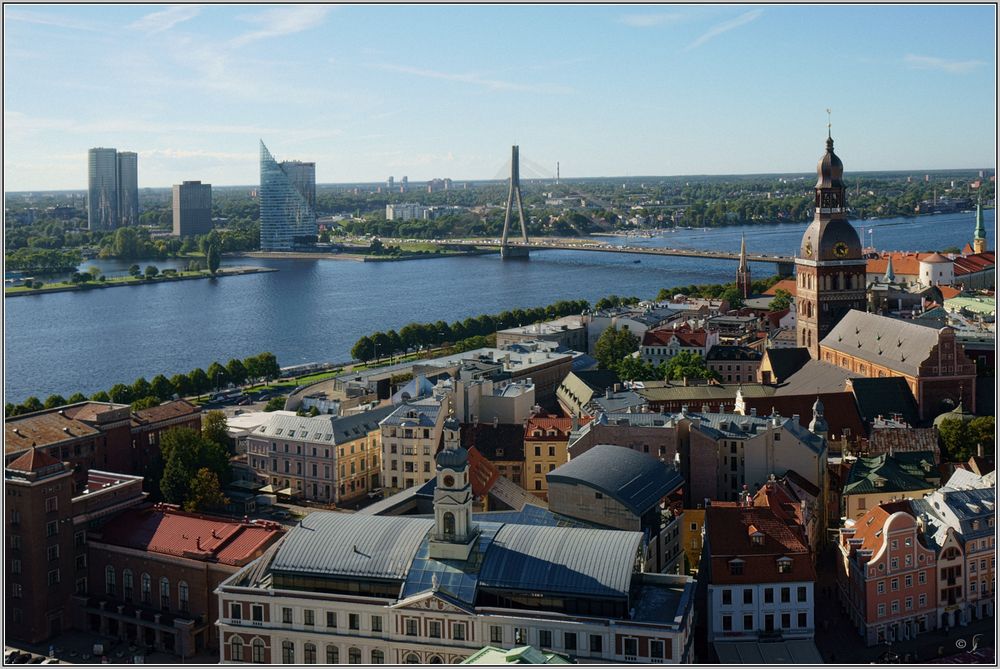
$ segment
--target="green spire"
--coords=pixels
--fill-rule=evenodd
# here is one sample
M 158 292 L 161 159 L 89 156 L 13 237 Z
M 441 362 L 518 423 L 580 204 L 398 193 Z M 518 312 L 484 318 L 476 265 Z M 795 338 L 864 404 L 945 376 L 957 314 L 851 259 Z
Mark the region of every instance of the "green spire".
M 986 233 L 983 221 L 981 202 L 981 190 L 980 190 L 977 201 L 976 220 L 976 226 L 974 236 L 975 239 L 986 239 Z

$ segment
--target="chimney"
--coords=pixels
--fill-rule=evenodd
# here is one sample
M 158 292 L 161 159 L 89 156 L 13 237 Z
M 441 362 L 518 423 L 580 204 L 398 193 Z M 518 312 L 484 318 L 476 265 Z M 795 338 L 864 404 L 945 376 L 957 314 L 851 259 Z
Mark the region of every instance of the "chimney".
M 493 423 L 493 427 L 496 428 L 497 428 L 499 423 L 499 419 L 498 416 L 494 416 Z
M 200 534 L 196 539 L 196 546 L 198 550 L 201 550 L 202 548 L 201 543 L 201 539 Z
M 752 417 L 756 417 L 757 413 L 757 411 L 755 407 L 751 407 L 750 410 L 750 416 Z

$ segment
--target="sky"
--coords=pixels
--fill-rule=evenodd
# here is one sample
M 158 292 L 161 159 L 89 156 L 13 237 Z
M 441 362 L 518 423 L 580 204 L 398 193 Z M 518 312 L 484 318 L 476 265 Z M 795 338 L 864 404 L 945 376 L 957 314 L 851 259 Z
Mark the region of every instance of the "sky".
M 4 5 L 4 191 L 84 189 L 87 148 L 103 146 L 139 152 L 139 187 L 164 187 L 194 178 L 217 185 L 257 184 L 260 139 L 279 160 L 315 161 L 319 183 L 368 182 L 408 178 L 501 179 L 513 144 L 521 145 L 522 177 L 554 176 L 559 161 L 563 177 L 810 172 L 823 151 L 829 115 L 838 153 L 848 171 L 996 168 L 996 7 L 984 5 L 732 5 L 437 6 L 207 5 Z

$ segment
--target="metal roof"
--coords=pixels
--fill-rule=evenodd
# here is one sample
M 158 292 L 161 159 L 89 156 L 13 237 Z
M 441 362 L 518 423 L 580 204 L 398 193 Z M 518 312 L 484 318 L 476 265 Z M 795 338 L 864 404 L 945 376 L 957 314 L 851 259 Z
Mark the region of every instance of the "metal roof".
M 825 347 L 913 376 L 918 376 L 921 363 L 928 358 L 932 349 L 938 344 L 940 333 L 938 329 L 910 322 L 851 309 L 819 344 Z
M 290 532 L 274 559 L 272 569 L 276 571 L 300 572 L 331 576 L 405 580 L 417 550 L 425 536 L 434 524 L 434 520 L 323 512 L 313 512 Z
M 494 538 L 481 569 L 479 578 L 481 586 L 520 592 L 553 593 L 582 596 L 613 597 L 627 597 L 636 557 L 642 540 L 642 534 L 637 532 L 519 525 L 503 525 Z
M 494 538 L 504 524 L 496 522 L 479 522 L 480 534 L 466 561 L 437 559 L 429 557 L 429 535 L 421 542 L 399 599 L 403 599 L 430 590 L 441 591 L 470 606 L 474 606 L 478 582 L 478 576 L 485 556 Z
M 306 416 L 288 415 L 284 412 L 271 414 L 265 423 L 253 429 L 249 436 L 258 438 L 290 440 L 323 445 L 339 444 L 362 438 L 379 428 L 379 422 L 393 411 L 390 406 L 349 416 L 339 417 L 324 415 L 313 417 Z
M 649 455 L 621 446 L 599 444 L 545 475 L 549 484 L 558 483 L 587 486 L 613 498 L 638 516 L 644 514 L 664 497 L 683 485 L 683 477 L 675 470 Z

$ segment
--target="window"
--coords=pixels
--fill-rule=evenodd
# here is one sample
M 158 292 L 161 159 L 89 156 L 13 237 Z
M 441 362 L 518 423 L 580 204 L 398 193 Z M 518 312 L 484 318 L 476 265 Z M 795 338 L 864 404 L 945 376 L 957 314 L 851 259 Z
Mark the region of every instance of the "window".
M 349 630 L 360 630 L 360 615 L 356 613 L 349 613 Z
M 732 615 L 722 615 L 722 627 L 723 631 L 732 631 Z
M 922 571 L 918 573 L 918 584 L 925 584 L 926 582 L 926 572 Z
M 738 560 L 732 560 L 729 562 L 730 574 L 733 575 L 743 575 L 744 561 L 736 559 Z
M 500 626 L 490 626 L 490 643 L 503 643 L 503 628 Z
M 908 596 L 905 600 L 905 609 L 909 611 L 910 610 L 912 610 L 913 606 L 913 598 Z
M 441 638 L 441 623 L 438 621 L 430 621 L 428 624 L 428 636 L 432 638 Z
M 11 566 L 11 571 L 12 575 L 21 575 L 22 571 L 21 560 L 19 559 L 13 559 Z
M 927 600 L 926 598 L 926 594 L 921 594 L 918 598 L 918 603 L 920 607 L 925 607 L 926 605 Z
M 790 587 L 781 587 L 781 603 L 788 603 L 791 601 L 790 592 Z
M 418 656 L 413 653 L 409 653 L 405 659 L 405 663 L 410 664 L 420 664 L 420 660 Z
M 405 634 L 408 636 L 418 636 L 418 621 L 415 619 L 406 619 L 405 628 Z
M 106 568 L 105 574 L 106 594 L 114 596 L 117 594 L 116 589 L 116 573 L 114 567 L 109 564 Z
M 603 639 L 601 635 L 590 634 L 590 654 L 597 654 L 602 653 L 602 643 Z
M 807 586 L 799 586 L 797 589 L 797 602 L 803 602 L 807 601 Z
M 48 586 L 52 586 L 60 583 L 60 569 L 56 569 L 48 572 L 47 579 Z
M 899 589 L 899 581 L 898 577 L 896 578 L 892 578 L 890 584 L 891 590 L 894 591 L 898 591 Z
M 552 648 L 552 634 L 550 630 L 539 630 L 539 646 L 546 648 Z
M 74 536 L 74 543 L 76 547 L 83 547 L 86 543 L 86 531 L 77 531 Z
M 879 604 L 878 605 L 878 611 L 877 615 L 880 617 L 884 617 L 886 613 L 885 603 L 881 603 Z
M 292 608 L 288 607 L 282 607 L 282 624 L 292 624 L 293 620 L 293 615 Z
M 348 662 L 351 664 L 361 664 L 361 650 L 356 647 L 350 647 L 348 653 Z
M 337 628 L 337 613 L 333 611 L 326 611 L 326 626 L 329 628 Z
M 892 613 L 897 613 L 899 610 L 899 601 L 897 600 L 892 600 L 891 605 L 891 609 Z
M 237 662 L 242 662 L 244 658 L 244 653 L 243 648 L 244 644 L 242 638 L 235 634 L 231 639 L 231 660 Z
M 650 653 L 650 657 L 654 659 L 664 659 L 664 642 L 659 640 L 651 640 L 649 643 Z
M 339 648 L 334 645 L 326 645 L 326 664 L 339 664 Z
M 133 572 L 129 569 L 125 569 L 123 572 L 123 595 L 125 600 L 131 602 L 133 598 Z
M 251 617 L 253 621 L 262 622 L 263 620 L 263 606 L 255 604 L 251 606 Z
M 179 607 L 182 612 L 189 612 L 189 588 L 187 582 L 181 581 L 178 585 L 178 591 Z
M 316 646 L 312 643 L 305 643 L 304 648 L 304 664 L 316 664 Z
M 230 606 L 230 619 L 238 621 L 242 620 L 242 604 L 233 602 Z
M 790 613 L 781 613 L 781 629 L 789 629 L 791 626 L 791 618 Z
M 565 632 L 564 637 L 564 646 L 565 650 L 571 651 L 575 651 L 577 647 L 577 634 L 574 632 Z
M 635 658 L 638 654 L 638 639 L 631 637 L 626 637 L 624 640 L 624 653 L 627 658 Z
M 264 663 L 264 643 L 262 639 L 256 638 L 252 642 L 252 662 L 257 663 Z
M 783 574 L 786 573 L 791 573 L 792 567 L 792 560 L 788 558 L 778 558 L 777 564 L 778 572 Z
M 12 583 L 12 597 L 16 599 L 22 598 L 23 594 L 22 585 L 18 583 Z
M 908 588 L 912 587 L 913 583 L 912 582 L 912 574 L 907 574 L 904 578 L 904 585 L 907 589 Z
M 305 609 L 303 612 L 303 619 L 304 625 L 311 626 L 315 626 L 314 610 L 310 609 Z
M 50 537 L 54 536 L 58 534 L 58 521 L 51 521 L 46 524 L 46 536 Z
M 753 619 L 753 615 L 749 614 L 744 616 L 743 623 L 743 627 L 744 631 L 748 631 L 753 630 L 754 624 Z
M 764 588 L 764 603 L 774 603 L 773 588 Z
M 797 616 L 797 626 L 800 628 L 806 628 L 807 624 L 808 614 L 805 612 L 799 612 Z
M 59 556 L 59 544 L 48 546 L 46 552 L 48 561 L 58 560 Z
M 885 582 L 880 580 L 877 584 L 877 593 L 880 594 L 884 594 L 885 592 Z
M 294 642 L 286 640 L 282 642 L 282 663 L 287 664 L 295 664 L 294 651 Z
M 753 604 L 753 590 L 748 588 L 743 590 L 743 604 Z
M 732 605 L 732 590 L 728 589 L 722 589 L 722 605 Z
M 170 589 L 169 580 L 165 577 L 161 577 L 160 582 L 160 601 L 161 607 L 165 609 L 169 608 L 170 600 Z
M 381 616 L 372 616 L 371 621 L 371 628 L 373 632 L 383 632 L 382 624 L 382 620 Z
M 143 573 L 141 576 L 141 592 L 140 594 L 142 603 L 151 604 L 151 576 L 147 573 Z
M 371 653 L 371 664 L 384 664 L 385 662 L 384 652 L 378 649 L 374 649 Z
M 45 509 L 46 513 L 54 512 L 58 510 L 58 498 L 53 496 L 45 499 Z

